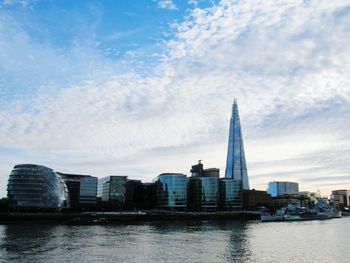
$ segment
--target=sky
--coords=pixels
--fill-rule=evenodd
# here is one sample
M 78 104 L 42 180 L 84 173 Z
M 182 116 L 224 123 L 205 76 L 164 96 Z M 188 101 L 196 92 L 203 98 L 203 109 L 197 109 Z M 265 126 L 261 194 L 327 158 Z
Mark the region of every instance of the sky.
M 251 188 L 266 190 L 268 182 L 274 180 L 299 182 L 299 190 L 320 191 L 325 196 L 335 189 L 350 189 L 350 1 L 342 0 L 287 0 L 283 1 L 267 0 L 212 0 L 140 0 L 136 1 L 0 0 L 0 196 L 5 196 L 8 176 L 15 164 L 26 163 L 42 164 L 60 172 L 88 174 L 100 177 L 111 175 L 127 175 L 131 178 L 149 182 L 162 172 L 178 172 L 190 175 L 190 167 L 201 159 L 206 167 L 219 167 L 222 177 L 225 173 L 229 121 L 234 97 L 238 100 L 250 184 Z

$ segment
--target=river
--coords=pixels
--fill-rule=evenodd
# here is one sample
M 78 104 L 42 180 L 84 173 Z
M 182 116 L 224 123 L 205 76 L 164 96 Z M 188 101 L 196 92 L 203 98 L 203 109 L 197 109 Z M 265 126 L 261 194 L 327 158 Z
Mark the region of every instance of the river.
M 0 225 L 0 262 L 145 262 L 270 262 L 316 262 L 320 263 L 325 262 L 350 262 L 350 217 L 338 219 L 319 221 L 290 222 L 262 223 L 258 221 L 241 222 L 237 221 L 168 222 L 158 222 L 84 226 L 74 226 L 41 224 L 19 225 Z

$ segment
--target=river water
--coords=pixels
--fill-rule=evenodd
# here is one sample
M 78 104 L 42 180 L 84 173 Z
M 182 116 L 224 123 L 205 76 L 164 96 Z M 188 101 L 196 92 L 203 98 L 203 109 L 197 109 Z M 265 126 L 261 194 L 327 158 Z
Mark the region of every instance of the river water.
M 135 223 L 108 225 L 80 226 L 73 226 L 42 224 L 20 225 L 0 225 L 0 262 L 124 262 L 270 262 L 343 262 L 350 263 L 350 217 L 323 221 L 264 223 L 256 221 L 245 222 L 235 221 L 170 222 Z

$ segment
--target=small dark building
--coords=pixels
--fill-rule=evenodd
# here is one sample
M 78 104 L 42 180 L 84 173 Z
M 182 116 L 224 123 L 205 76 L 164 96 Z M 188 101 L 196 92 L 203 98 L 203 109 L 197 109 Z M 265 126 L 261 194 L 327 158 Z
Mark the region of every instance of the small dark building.
M 141 181 L 142 180 L 134 180 L 128 179 L 126 185 L 126 195 L 125 205 L 127 210 L 142 209 L 142 204 L 144 199 L 145 191 L 145 190 Z
M 148 210 L 154 209 L 156 206 L 156 185 L 153 183 L 143 183 L 143 188 L 144 192 L 143 199 L 141 205 L 141 209 Z
M 266 191 L 256 190 L 255 189 L 251 190 L 245 190 L 244 188 L 243 193 L 243 208 L 246 209 L 252 209 L 256 208 L 260 206 L 264 206 L 270 208 L 273 204 L 272 198 L 271 197 Z
M 199 159 L 198 164 L 192 166 L 191 170 L 190 170 L 192 178 L 193 177 L 198 177 L 203 176 L 203 172 L 204 172 L 203 168 L 203 164 L 201 163 L 201 159 L 200 161 Z

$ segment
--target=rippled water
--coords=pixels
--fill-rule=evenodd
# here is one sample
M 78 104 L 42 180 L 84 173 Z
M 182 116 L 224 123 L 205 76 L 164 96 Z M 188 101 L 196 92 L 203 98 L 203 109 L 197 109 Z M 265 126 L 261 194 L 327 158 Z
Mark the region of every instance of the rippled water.
M 350 262 L 350 217 L 323 221 L 276 223 L 271 223 L 228 221 L 198 222 L 145 223 L 91 226 L 37 225 L 0 225 L 0 262 L 184 262 L 328 262 Z

